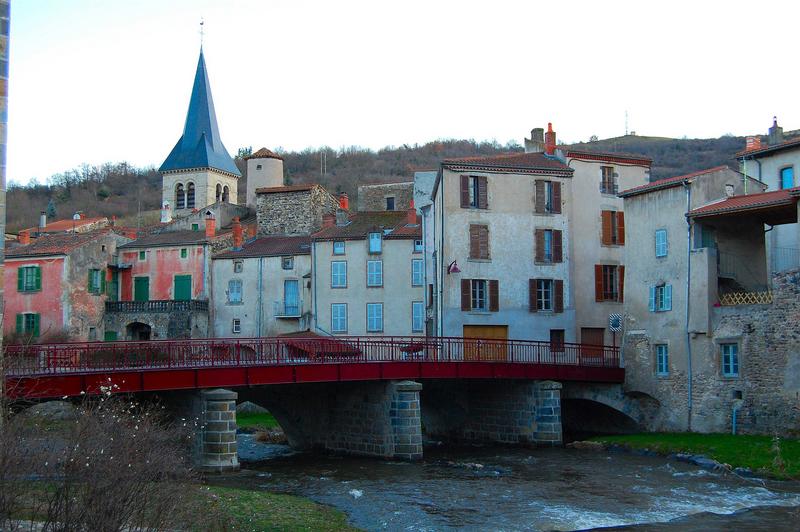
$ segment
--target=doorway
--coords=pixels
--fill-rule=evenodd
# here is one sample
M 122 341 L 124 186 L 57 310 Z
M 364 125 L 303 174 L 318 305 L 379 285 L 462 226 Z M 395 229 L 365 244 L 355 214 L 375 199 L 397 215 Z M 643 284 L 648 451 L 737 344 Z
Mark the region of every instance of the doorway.
M 144 323 L 138 322 L 134 322 L 127 325 L 126 330 L 126 334 L 129 339 L 136 341 L 147 341 L 151 339 L 152 330 L 150 326 Z
M 505 342 L 508 338 L 508 325 L 463 325 L 464 349 L 464 360 L 481 361 L 485 361 L 489 360 L 500 361 L 507 360 L 507 345 Z M 467 341 L 470 339 L 477 339 L 488 340 L 488 342 Z

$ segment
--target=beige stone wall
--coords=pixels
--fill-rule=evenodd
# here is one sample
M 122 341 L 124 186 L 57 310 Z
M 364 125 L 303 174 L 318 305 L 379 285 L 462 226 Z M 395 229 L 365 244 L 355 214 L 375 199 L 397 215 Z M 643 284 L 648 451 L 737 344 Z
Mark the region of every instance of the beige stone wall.
M 247 175 L 246 204 L 248 207 L 255 208 L 257 204 L 257 197 L 256 190 L 259 188 L 284 186 L 284 166 L 282 160 L 273 158 L 252 158 L 247 160 Z
M 322 218 L 325 213 L 334 213 L 339 203 L 336 198 L 320 187 L 316 187 L 310 190 L 292 191 L 272 193 L 262 193 L 257 195 L 257 205 L 256 210 L 258 222 L 258 236 L 281 234 L 296 235 L 310 234 L 320 229 L 322 225 Z
M 387 210 L 387 205 L 386 198 L 394 198 L 394 210 L 406 210 L 410 207 L 414 194 L 414 182 L 405 182 L 401 183 L 393 183 L 369 185 L 363 185 L 358 187 L 358 211 L 380 211 Z
M 178 183 L 184 184 L 184 189 L 190 182 L 195 184 L 195 208 L 202 209 L 216 202 L 216 187 L 218 183 L 221 187 L 229 186 L 229 203 L 237 203 L 238 183 L 238 178 L 209 169 L 180 172 L 168 172 L 162 175 L 162 206 L 165 201 L 169 202 L 173 213 L 178 215 L 190 211 L 190 209 L 176 210 L 176 202 L 175 189 Z

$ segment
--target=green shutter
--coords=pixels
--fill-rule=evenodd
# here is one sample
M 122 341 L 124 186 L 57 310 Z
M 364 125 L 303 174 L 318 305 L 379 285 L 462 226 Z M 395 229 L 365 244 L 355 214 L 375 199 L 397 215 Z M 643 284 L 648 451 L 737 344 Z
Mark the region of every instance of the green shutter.
M 17 314 L 16 317 L 16 333 L 18 334 L 22 334 L 23 332 L 24 324 L 23 319 L 24 321 L 24 314 Z
M 40 315 L 38 314 L 34 314 L 34 320 L 33 335 L 34 337 L 38 337 L 40 332 Z
M 41 269 L 39 266 L 35 266 L 35 271 L 34 269 L 35 275 L 35 289 L 37 290 L 41 290 L 42 286 L 42 280 Z
M 173 298 L 176 300 L 190 300 L 191 298 L 192 280 L 191 275 L 176 275 L 174 278 L 174 291 Z
M 24 291 L 24 274 L 25 268 L 20 266 L 17 270 L 18 276 L 18 292 L 20 292 Z
M 101 295 L 106 293 L 106 271 L 104 270 L 99 270 L 99 275 L 101 276 L 100 283 L 100 292 L 99 292 Z
M 105 331 L 104 334 L 104 341 L 109 342 L 116 341 L 117 339 L 117 332 L 115 331 Z
M 94 270 L 90 269 L 88 270 L 88 274 L 87 291 L 90 293 L 94 292 L 93 291 L 93 276 Z

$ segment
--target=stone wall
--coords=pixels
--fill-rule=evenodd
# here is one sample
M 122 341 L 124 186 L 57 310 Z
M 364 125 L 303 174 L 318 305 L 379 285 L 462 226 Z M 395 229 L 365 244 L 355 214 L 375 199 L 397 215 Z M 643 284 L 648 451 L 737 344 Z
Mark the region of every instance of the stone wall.
M 358 186 L 358 211 L 380 211 L 387 210 L 386 197 L 394 197 L 394 210 L 407 210 L 410 206 L 414 196 L 414 182 L 405 182 L 401 183 L 394 183 L 367 185 Z
M 203 472 L 221 472 L 235 470 L 239 468 L 237 439 L 236 406 L 237 393 L 223 389 L 203 390 L 195 394 L 191 412 L 183 413 L 185 418 L 191 420 L 196 418 L 198 422 L 195 438 L 195 465 Z
M 200 338 L 208 338 L 209 326 L 209 320 L 208 311 L 198 310 L 191 310 L 187 311 L 159 312 L 105 312 L 104 319 L 105 332 L 113 331 L 117 333 L 118 340 L 127 340 L 126 329 L 128 325 L 137 322 L 151 326 L 151 339 Z
M 321 228 L 323 214 L 335 212 L 338 205 L 338 200 L 322 188 L 317 186 L 309 190 L 302 190 L 264 193 L 257 194 L 256 203 L 256 211 L 258 223 L 258 236 L 273 235 L 306 235 L 317 231 Z

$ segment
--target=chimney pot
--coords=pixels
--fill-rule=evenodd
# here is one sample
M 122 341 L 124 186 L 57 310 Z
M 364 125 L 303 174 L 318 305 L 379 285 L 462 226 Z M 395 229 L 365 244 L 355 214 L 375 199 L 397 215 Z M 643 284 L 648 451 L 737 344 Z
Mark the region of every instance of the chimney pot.
M 207 238 L 211 238 L 215 236 L 216 227 L 215 226 L 215 220 L 213 214 L 209 213 L 205 220 L 205 235 Z
M 26 245 L 30 244 L 31 240 L 30 239 L 30 235 L 28 230 L 23 230 L 19 232 L 18 236 L 18 240 L 21 245 Z
M 410 203 L 409 209 L 407 210 L 406 221 L 406 225 L 417 225 L 417 214 L 413 199 L 412 199 Z
M 552 123 L 549 122 L 547 131 L 545 135 L 545 153 L 548 155 L 554 155 L 556 146 L 556 134 L 552 128 Z
M 47 223 L 47 215 L 45 211 L 41 211 L 40 214 L 39 227 L 40 233 L 46 227 Z
M 243 229 L 239 217 L 234 217 L 232 225 L 233 227 L 233 247 L 236 251 L 242 249 L 243 243 Z
M 345 211 L 349 211 L 349 198 L 347 194 L 347 193 L 342 192 L 339 196 L 339 208 L 345 210 Z

